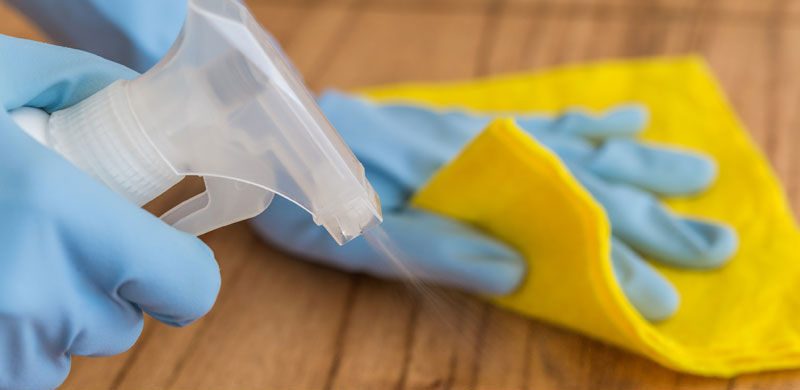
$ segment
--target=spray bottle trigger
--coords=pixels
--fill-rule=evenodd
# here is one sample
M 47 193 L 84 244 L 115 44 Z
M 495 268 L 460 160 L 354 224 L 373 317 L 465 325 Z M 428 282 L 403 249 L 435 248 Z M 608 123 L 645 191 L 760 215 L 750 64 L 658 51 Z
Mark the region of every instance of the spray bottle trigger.
M 264 211 L 273 199 L 274 193 L 261 187 L 233 179 L 227 178 L 204 176 L 205 191 L 175 206 L 160 217 L 163 221 L 182 231 L 199 236 L 210 231 L 236 222 L 254 217 Z

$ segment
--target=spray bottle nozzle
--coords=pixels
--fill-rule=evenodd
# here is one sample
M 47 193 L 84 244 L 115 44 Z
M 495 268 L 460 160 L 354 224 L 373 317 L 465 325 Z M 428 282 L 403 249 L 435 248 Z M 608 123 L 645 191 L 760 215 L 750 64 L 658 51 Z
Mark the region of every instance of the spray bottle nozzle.
M 48 123 L 46 138 L 48 145 L 125 197 L 139 204 L 144 204 L 175 184 L 185 175 L 203 175 L 207 191 L 180 204 L 162 216 L 164 220 L 187 232 L 199 234 L 257 215 L 268 206 L 274 194 L 281 195 L 306 209 L 341 245 L 382 220 L 378 198 L 364 175 L 364 169 L 322 113 L 300 79 L 244 5 L 235 0 L 190 0 L 185 23 L 179 37 L 167 55 L 149 71 L 133 81 L 120 80 L 75 106 L 54 113 Z M 103 160 L 93 160 L 93 156 L 109 156 Z M 82 127 L 79 136 L 74 132 L 76 125 Z
M 382 219 L 379 201 L 377 195 L 374 191 L 369 183 L 364 179 L 364 189 L 362 193 L 357 195 L 346 197 L 342 202 L 327 210 L 320 210 L 315 217 L 315 222 L 319 225 L 323 226 L 338 243 L 342 244 L 358 236 L 370 228 L 381 223 Z

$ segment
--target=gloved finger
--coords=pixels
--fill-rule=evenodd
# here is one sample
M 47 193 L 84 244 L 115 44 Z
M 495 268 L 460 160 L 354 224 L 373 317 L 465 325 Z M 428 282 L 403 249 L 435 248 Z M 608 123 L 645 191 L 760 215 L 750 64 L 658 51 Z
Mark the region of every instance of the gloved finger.
M 621 139 L 604 142 L 585 163 L 590 171 L 608 180 L 633 185 L 652 192 L 663 195 L 676 195 L 691 194 L 705 189 L 714 181 L 717 171 L 715 162 L 711 159 L 698 153 L 660 146 L 654 146 L 628 140 Z
M 593 114 L 583 110 L 574 109 L 566 111 L 555 118 L 544 121 L 541 117 L 530 117 L 520 116 L 516 117 L 517 123 L 524 129 L 535 136 L 545 131 L 560 134 L 582 137 L 592 139 L 603 139 L 613 137 L 627 137 L 635 135 L 643 129 L 648 120 L 648 112 L 645 106 L 638 104 L 624 104 L 608 110 L 600 114 Z
M 42 223 L 48 216 L 32 215 L 30 208 L 24 206 L 6 212 L 3 217 L 20 222 L 10 226 L 0 227 L 0 235 L 19 237 L 28 237 L 28 243 L 19 241 L 22 245 L 9 247 L 12 253 L 23 253 L 27 256 L 12 256 L 3 262 L 3 271 L 0 275 L 0 335 L 10 333 L 20 337 L 16 344 L 0 337 L 0 373 L 4 363 L 2 357 L 4 353 L 13 353 L 19 356 L 30 354 L 36 355 L 40 363 L 29 363 L 45 372 L 52 363 L 57 366 L 69 365 L 69 354 L 104 356 L 124 352 L 137 340 L 142 328 L 142 313 L 135 305 L 99 290 L 95 282 L 96 270 L 88 269 L 78 261 L 64 261 L 65 257 L 74 255 L 72 242 L 65 242 L 59 228 L 42 228 L 49 223 Z M 32 261 L 38 264 L 32 268 L 26 268 Z
M 521 281 L 525 273 L 525 264 L 520 254 L 505 244 L 488 236 L 465 224 L 417 210 L 408 209 L 398 213 L 384 214 L 384 221 L 378 229 L 382 228 L 391 241 L 388 245 L 389 253 L 380 249 L 381 244 L 373 245 L 363 236 L 339 247 L 323 228 L 314 226 L 309 215 L 298 207 L 277 196 L 268 210 L 252 220 L 252 225 L 263 238 L 286 251 L 320 263 L 355 272 L 362 272 L 381 277 L 396 279 L 403 279 L 409 276 L 424 281 L 456 287 L 470 291 L 489 294 L 503 294 L 511 292 Z M 369 231 L 364 234 L 370 236 L 376 234 Z
M 24 320 L 3 314 L 0 318 L 0 373 L 0 389 L 21 389 L 20 384 L 27 385 L 22 389 L 53 389 L 59 386 L 66 378 L 70 370 L 71 360 L 67 354 L 52 353 L 52 349 L 31 326 L 19 326 Z M 18 353 L 24 351 L 29 353 Z
M 211 250 L 198 238 L 179 231 L 115 194 L 111 190 L 78 171 L 74 166 L 65 163 L 49 168 L 60 170 L 59 174 L 49 176 L 53 188 L 67 188 L 61 207 L 68 209 L 65 222 L 71 228 L 65 229 L 75 257 L 82 259 L 94 285 L 101 288 L 121 306 L 128 302 L 136 305 L 156 319 L 174 326 L 183 326 L 204 315 L 213 305 L 220 287 L 219 269 Z
M 610 221 L 614 235 L 639 252 L 650 257 L 673 265 L 690 268 L 712 268 L 721 265 L 735 253 L 738 246 L 736 232 L 726 225 L 678 216 L 666 209 L 653 195 L 623 184 L 609 183 L 585 171 L 580 167 L 567 163 L 572 173 L 603 207 Z
M 0 35 L 0 70 L 0 102 L 7 111 L 24 106 L 40 107 L 50 112 L 73 105 L 118 79 L 131 79 L 137 77 L 137 73 L 123 66 L 94 55 L 81 51 L 18 38 Z
M 12 184 L 19 190 L 30 195 L 28 201 L 36 212 L 56 219 L 62 226 L 63 244 L 70 252 L 69 257 L 80 261 L 80 275 L 87 278 L 86 284 L 98 290 L 98 300 L 107 297 L 126 310 L 133 304 L 165 323 L 176 326 L 186 325 L 205 314 L 213 305 L 220 286 L 219 268 L 210 249 L 200 239 L 175 229 L 116 194 L 99 182 L 88 176 L 54 152 L 41 145 L 21 131 L 5 133 L 6 146 L 25 152 L 5 154 L 7 166 L 18 173 L 19 181 Z M 13 123 L 6 114 L 1 113 L 0 123 L 12 127 Z M 54 192 L 61 197 L 56 205 L 52 202 Z M 109 317 L 120 317 L 117 311 Z
M 20 369 L 10 371 L 24 371 L 29 367 L 38 371 L 43 375 L 48 372 L 60 373 L 69 368 L 69 355 L 104 356 L 124 352 L 135 342 L 142 330 L 142 312 L 133 304 L 98 290 L 93 276 L 96 271 L 85 267 L 81 262 L 64 261 L 65 257 L 72 256 L 73 246 L 63 240 L 60 229 L 51 227 L 43 215 L 32 215 L 30 207 L 23 206 L 5 212 L 4 217 L 19 222 L 11 226 L 0 227 L 0 235 L 30 238 L 20 241 L 21 245 L 8 248 L 14 253 L 22 253 L 26 256 L 12 256 L 3 262 L 3 271 L 0 275 L 0 297 L 5 298 L 0 306 L 0 335 L 14 335 L 16 342 L 0 336 L 0 372 L 9 373 L 3 355 L 9 353 L 16 355 Z M 25 268 L 32 262 L 38 264 L 33 268 Z M 22 358 L 29 355 L 30 361 Z
M 114 2 L 91 0 L 75 0 L 64 2 L 17 0 L 7 1 L 17 8 L 32 20 L 50 37 L 58 40 L 58 44 L 89 51 L 143 72 L 149 68 L 166 53 L 178 35 L 186 15 L 187 1 L 139 0 L 132 2 Z
M 69 318 L 70 325 L 82 330 L 70 341 L 69 346 L 64 350 L 68 355 L 89 356 L 112 356 L 126 351 L 133 346 L 138 339 L 143 328 L 143 318 L 141 310 L 132 303 L 117 296 L 109 296 L 106 300 L 98 296 L 98 299 L 87 301 L 78 297 L 75 302 L 83 307 L 76 307 L 74 312 L 82 313 L 81 318 Z
M 673 285 L 650 265 L 622 242 L 612 236 L 611 256 L 615 277 L 628 300 L 643 317 L 652 322 L 661 321 L 670 317 L 678 310 L 680 298 Z
M 206 314 L 214 304 L 221 284 L 219 269 L 212 251 L 201 241 L 195 237 L 172 228 L 146 212 L 130 205 L 133 209 L 126 212 L 118 212 L 121 221 L 126 221 L 126 226 L 114 229 L 120 223 L 97 224 L 108 230 L 97 235 L 108 248 L 96 248 L 97 244 L 84 242 L 84 250 L 94 252 L 94 259 L 115 259 L 114 263 L 107 266 L 117 273 L 118 278 L 106 286 L 124 299 L 135 304 L 149 314 L 160 321 L 173 326 L 185 326 Z

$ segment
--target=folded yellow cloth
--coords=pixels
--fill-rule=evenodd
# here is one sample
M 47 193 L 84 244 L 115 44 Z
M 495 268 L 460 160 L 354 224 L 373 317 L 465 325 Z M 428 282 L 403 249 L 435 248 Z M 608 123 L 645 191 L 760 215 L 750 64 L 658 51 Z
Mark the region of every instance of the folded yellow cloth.
M 738 231 L 741 240 L 739 252 L 725 267 L 711 271 L 681 270 L 653 263 L 680 290 L 681 306 L 675 317 L 655 325 L 646 321 L 632 308 L 615 282 L 609 257 L 609 226 L 603 210 L 574 179 L 555 156 L 516 127 L 511 119 L 497 120 L 414 196 L 414 204 L 473 224 L 517 247 L 529 261 L 529 271 L 521 287 L 509 296 L 491 299 L 502 307 L 567 327 L 639 353 L 673 369 L 702 375 L 727 376 L 759 370 L 800 367 L 800 251 L 800 235 L 776 177 L 735 116 L 705 64 L 696 56 L 608 62 L 459 83 L 392 86 L 361 91 L 376 100 L 415 102 L 438 107 L 459 107 L 478 110 L 555 112 L 574 105 L 602 109 L 623 102 L 644 102 L 651 109 L 651 122 L 643 138 L 701 149 L 717 159 L 720 174 L 714 187 L 699 196 L 665 201 L 676 211 L 726 221 Z

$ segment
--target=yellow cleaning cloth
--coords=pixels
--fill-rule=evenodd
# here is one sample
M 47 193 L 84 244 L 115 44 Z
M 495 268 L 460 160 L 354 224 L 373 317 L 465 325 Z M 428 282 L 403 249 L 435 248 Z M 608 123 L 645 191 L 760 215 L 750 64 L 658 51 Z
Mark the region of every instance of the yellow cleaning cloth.
M 602 210 L 553 155 L 507 120 L 496 120 L 452 162 L 435 175 L 413 200 L 416 205 L 470 222 L 520 249 L 529 261 L 529 272 L 521 287 L 510 296 L 492 299 L 500 306 L 561 325 L 639 353 L 676 370 L 711 376 L 731 376 L 745 372 L 800 366 L 800 254 L 800 236 L 777 180 L 729 107 L 703 60 L 693 57 L 617 61 L 460 83 L 388 87 L 362 91 L 375 100 L 415 102 L 438 107 L 459 107 L 478 110 L 555 112 L 574 105 L 603 109 L 622 102 L 638 101 L 649 105 L 652 120 L 644 138 L 683 145 L 710 153 L 720 165 L 717 183 L 701 196 L 666 201 L 676 211 L 725 221 L 737 229 L 741 242 L 737 255 L 723 268 L 711 271 L 681 270 L 653 263 L 679 290 L 682 300 L 678 314 L 663 323 L 651 324 L 637 314 L 614 281 L 609 255 L 609 225 Z

